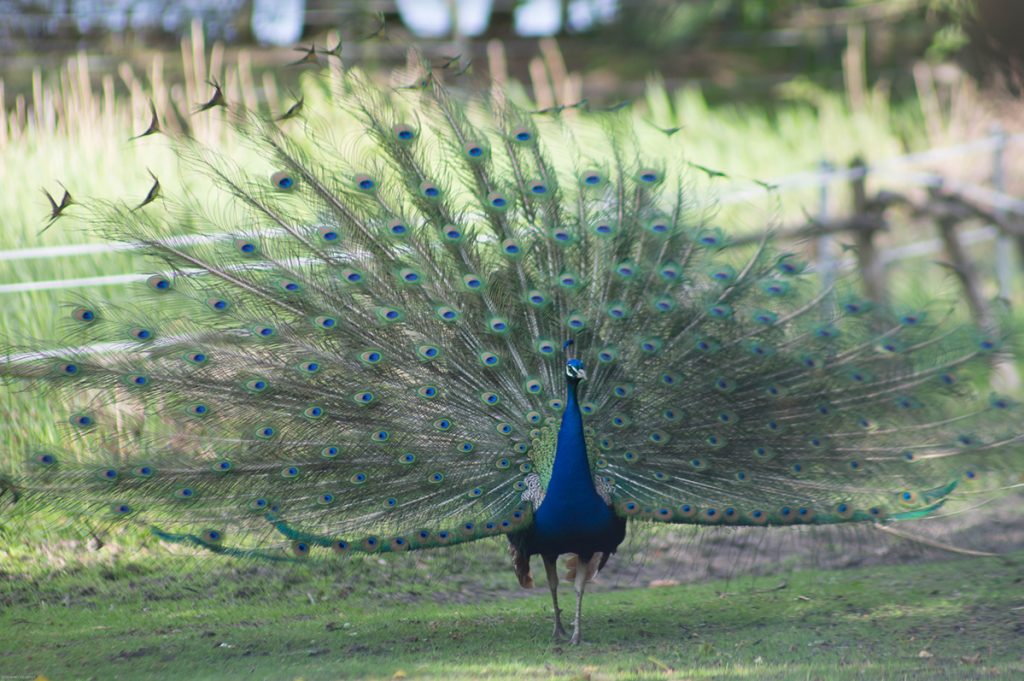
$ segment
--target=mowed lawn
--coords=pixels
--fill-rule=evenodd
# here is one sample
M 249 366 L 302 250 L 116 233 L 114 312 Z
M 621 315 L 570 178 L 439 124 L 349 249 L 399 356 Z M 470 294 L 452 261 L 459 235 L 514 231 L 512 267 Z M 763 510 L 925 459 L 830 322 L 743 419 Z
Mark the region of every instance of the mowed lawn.
M 533 592 L 519 591 L 496 541 L 448 556 L 388 556 L 328 565 L 259 565 L 177 555 L 158 547 L 111 554 L 109 547 L 62 566 L 61 549 L 56 549 L 46 570 L 36 563 L 20 573 L 13 553 L 0 566 L 0 677 L 4 679 L 287 679 L 699 679 L 814 680 L 872 679 L 1024 679 L 1024 551 L 1007 559 L 959 558 L 918 564 L 835 570 L 812 570 L 684 585 L 601 584 L 585 600 L 584 644 L 577 648 L 551 642 L 550 601 L 541 575 Z M 562 582 L 562 605 L 571 608 L 572 587 Z

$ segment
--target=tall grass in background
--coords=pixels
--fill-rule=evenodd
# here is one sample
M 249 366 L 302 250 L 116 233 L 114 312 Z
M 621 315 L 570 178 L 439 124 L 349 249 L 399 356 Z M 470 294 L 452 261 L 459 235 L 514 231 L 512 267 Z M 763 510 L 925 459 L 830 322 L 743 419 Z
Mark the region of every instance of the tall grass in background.
M 249 53 L 242 51 L 228 64 L 222 44 L 207 48 L 198 24 L 181 44 L 180 82 L 168 82 L 163 55 L 157 54 L 143 74 L 126 64 L 96 80 L 84 53 L 70 60 L 58 74 L 35 74 L 31 95 L 5 99 L 0 129 L 0 250 L 95 242 L 76 209 L 41 234 L 49 206 L 38 188 L 45 187 L 59 196 L 59 181 L 76 196 L 141 200 L 150 186 L 149 170 L 159 177 L 167 195 L 182 191 L 180 170 L 168 138 L 160 135 L 129 141 L 149 123 L 151 100 L 169 133 L 186 133 L 245 164 L 253 152 L 218 112 L 193 115 L 193 111 L 211 95 L 210 81 L 223 82 L 226 98 L 269 113 L 281 113 L 301 92 L 309 103 L 332 95 L 313 79 L 304 80 L 298 92 L 285 95 L 272 72 L 256 78 Z M 656 76 L 648 81 L 644 95 L 627 110 L 641 145 L 678 145 L 693 162 L 725 172 L 730 177 L 708 182 L 709 192 L 756 187 L 752 181 L 812 169 L 825 159 L 842 166 L 856 155 L 875 162 L 934 145 L 944 145 L 983 135 L 987 121 L 967 80 L 942 87 L 926 68 L 920 72 L 921 100 L 892 104 L 883 88 L 856 87 L 857 96 L 818 91 L 796 82 L 788 90 L 788 98 L 770 109 L 746 105 L 710 106 L 697 88 L 670 92 Z M 509 80 L 500 43 L 488 46 L 490 73 L 527 109 L 577 102 L 584 94 L 586 78 L 568 71 L 554 42 L 545 42 L 530 68 L 529 86 Z M 8 467 L 35 443 L 54 440 L 66 415 L 43 395 L 0 389 L 0 470 Z M 78 292 L 54 290 L 0 295 L 0 336 L 35 347 L 59 346 L 66 304 Z M 0 284 L 151 271 L 154 266 L 133 253 L 124 251 L 49 259 L 0 260 Z M 774 222 L 803 222 L 805 213 L 817 211 L 818 190 L 808 189 L 777 196 L 766 193 L 741 222 L 746 229 L 764 229 Z M 79 291 L 98 304 L 127 299 L 138 285 L 118 285 Z M 989 167 L 988 159 L 971 159 L 937 170 L 982 180 Z M 913 265 L 898 279 L 907 296 L 915 296 L 921 286 L 920 265 Z M 340 128 L 353 125 L 351 118 L 320 106 L 329 123 Z M 188 188 L 200 196 L 215 195 L 193 182 Z M 833 210 L 842 210 L 844 193 L 835 194 Z M 670 138 L 657 128 L 682 127 Z M 899 233 L 894 241 L 923 237 Z

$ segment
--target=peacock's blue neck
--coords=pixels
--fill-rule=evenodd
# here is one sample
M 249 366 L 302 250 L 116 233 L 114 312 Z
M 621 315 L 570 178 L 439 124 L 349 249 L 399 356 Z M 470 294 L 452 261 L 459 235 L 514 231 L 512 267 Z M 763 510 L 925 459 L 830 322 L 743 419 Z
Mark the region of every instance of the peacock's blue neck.
M 546 492 L 546 499 L 558 500 L 558 505 L 585 507 L 592 505 L 595 500 L 604 505 L 595 488 L 587 454 L 582 417 L 577 398 L 577 381 L 569 379 L 566 403 L 557 439 L 556 449 L 551 476 Z

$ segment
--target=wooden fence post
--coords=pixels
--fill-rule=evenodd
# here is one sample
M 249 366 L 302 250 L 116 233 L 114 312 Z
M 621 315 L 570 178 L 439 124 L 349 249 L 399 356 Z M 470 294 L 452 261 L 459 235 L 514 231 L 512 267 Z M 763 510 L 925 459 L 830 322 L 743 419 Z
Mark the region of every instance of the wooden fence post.
M 965 218 L 944 200 L 939 187 L 931 187 L 928 192 L 936 210 L 934 215 L 940 230 L 940 234 L 952 266 L 961 283 L 973 317 L 982 329 L 995 330 L 995 320 L 990 306 L 983 293 L 980 277 L 957 233 L 957 226 Z
M 878 208 L 870 205 L 867 196 L 866 188 L 867 166 L 862 158 L 858 157 L 851 161 L 850 167 L 855 173 L 851 181 L 851 190 L 853 195 L 854 219 L 856 226 L 853 233 L 860 272 L 866 297 L 876 303 L 885 303 L 887 299 L 887 288 L 885 264 L 874 242 L 875 233 L 881 227 L 881 212 L 885 207 Z

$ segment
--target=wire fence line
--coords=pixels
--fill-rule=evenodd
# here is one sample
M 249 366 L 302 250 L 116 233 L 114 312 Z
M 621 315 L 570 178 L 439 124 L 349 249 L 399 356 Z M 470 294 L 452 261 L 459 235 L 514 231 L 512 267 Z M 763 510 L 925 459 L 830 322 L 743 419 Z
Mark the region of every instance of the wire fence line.
M 876 164 L 839 168 L 823 163 L 819 169 L 794 173 L 763 182 L 764 187 L 726 191 L 717 198 L 720 205 L 732 205 L 751 201 L 775 194 L 818 187 L 821 191 L 817 219 L 824 221 L 828 217 L 829 187 L 838 182 L 854 182 L 870 176 L 883 176 L 899 173 L 901 182 L 920 187 L 942 187 L 950 189 L 1003 213 L 1024 215 L 1024 200 L 1005 194 L 1001 189 L 1003 172 L 1001 166 L 1005 148 L 1024 142 L 1024 134 L 1007 135 L 998 131 L 992 135 L 958 145 L 931 149 L 894 158 Z M 995 188 L 948 180 L 934 173 L 908 172 L 907 167 L 974 155 L 991 151 L 997 160 L 993 173 Z M 0 262 L 40 259 L 72 258 L 107 253 L 138 251 L 147 248 L 146 243 L 99 243 L 16 249 L 0 251 Z M 121 285 L 145 280 L 148 275 L 136 273 L 120 274 L 0 284 L 0 295 L 41 291 Z M 928 239 L 888 250 L 884 257 L 886 263 L 940 251 L 943 246 L 941 239 Z M 173 236 L 159 241 L 168 245 L 188 246 L 235 238 L 233 233 Z M 819 269 L 825 272 L 848 261 L 833 262 L 828 253 L 831 234 L 821 234 L 819 238 Z M 976 243 L 1001 237 L 1002 232 L 993 225 L 962 234 L 965 243 Z M 1006 279 L 1006 273 L 1000 268 L 1000 281 Z M 268 235 L 273 236 L 282 230 L 272 230 Z

